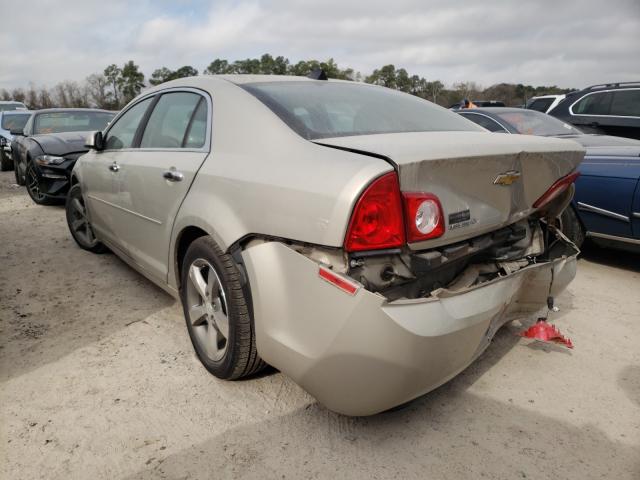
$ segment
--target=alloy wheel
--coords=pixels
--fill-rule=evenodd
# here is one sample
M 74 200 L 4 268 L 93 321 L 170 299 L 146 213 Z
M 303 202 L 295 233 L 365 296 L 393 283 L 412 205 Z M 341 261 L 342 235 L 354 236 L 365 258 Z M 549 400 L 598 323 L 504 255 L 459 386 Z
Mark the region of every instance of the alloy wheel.
M 71 200 L 71 220 L 69 224 L 71 229 L 76 237 L 81 240 L 88 246 L 90 246 L 96 243 L 96 239 L 86 214 L 86 210 L 82 196 L 74 196 Z
M 229 332 L 228 306 L 220 277 L 212 265 L 202 258 L 198 258 L 190 265 L 188 273 L 189 280 L 186 286 L 186 296 L 188 304 L 188 315 L 196 340 L 201 348 L 211 360 L 217 361 L 223 358 L 226 352 L 228 344 Z
M 26 180 L 27 188 L 32 197 L 33 198 L 38 201 L 42 201 L 45 197 L 45 195 L 41 193 L 39 186 L 38 180 L 33 165 L 29 164 L 26 174 Z

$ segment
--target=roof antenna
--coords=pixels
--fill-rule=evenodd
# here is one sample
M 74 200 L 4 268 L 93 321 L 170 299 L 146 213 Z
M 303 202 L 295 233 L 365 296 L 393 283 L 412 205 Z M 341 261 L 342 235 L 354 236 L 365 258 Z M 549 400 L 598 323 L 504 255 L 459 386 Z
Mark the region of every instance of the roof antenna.
M 326 73 L 322 68 L 318 68 L 311 71 L 307 76 L 307 78 L 308 78 L 316 80 L 328 80 L 328 78 Z

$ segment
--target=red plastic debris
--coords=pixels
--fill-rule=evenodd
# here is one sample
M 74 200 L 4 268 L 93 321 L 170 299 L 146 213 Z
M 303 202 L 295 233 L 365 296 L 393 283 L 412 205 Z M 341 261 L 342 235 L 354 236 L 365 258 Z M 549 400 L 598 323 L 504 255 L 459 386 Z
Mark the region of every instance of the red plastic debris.
M 568 348 L 572 349 L 573 345 L 570 339 L 563 336 L 555 326 L 548 323 L 544 320 L 538 320 L 536 324 L 524 331 L 517 334 L 522 337 L 534 339 L 547 342 L 552 342 L 566 345 Z

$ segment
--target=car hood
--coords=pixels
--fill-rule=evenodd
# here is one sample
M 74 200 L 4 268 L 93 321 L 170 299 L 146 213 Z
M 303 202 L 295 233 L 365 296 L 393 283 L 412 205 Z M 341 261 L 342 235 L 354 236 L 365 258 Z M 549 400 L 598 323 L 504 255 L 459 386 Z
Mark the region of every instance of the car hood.
M 85 152 L 89 150 L 85 147 L 86 139 L 90 132 L 64 132 L 62 133 L 35 135 L 31 137 L 31 138 L 38 143 L 46 154 L 57 155 L 64 155 L 76 152 Z

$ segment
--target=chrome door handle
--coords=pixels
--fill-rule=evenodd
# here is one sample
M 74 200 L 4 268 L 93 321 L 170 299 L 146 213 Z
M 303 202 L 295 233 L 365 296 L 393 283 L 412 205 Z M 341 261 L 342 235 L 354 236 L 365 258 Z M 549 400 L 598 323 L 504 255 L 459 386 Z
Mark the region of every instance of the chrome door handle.
M 173 182 L 178 182 L 183 180 L 185 176 L 181 173 L 173 169 L 172 170 L 164 171 L 163 176 L 166 180 Z
M 120 170 L 120 166 L 115 162 L 114 162 L 108 167 L 110 171 L 114 172 L 118 172 Z

